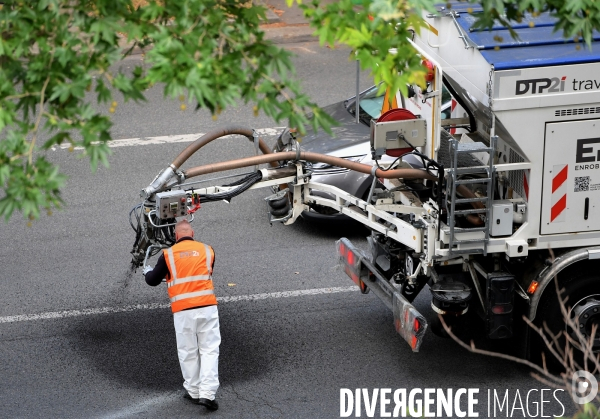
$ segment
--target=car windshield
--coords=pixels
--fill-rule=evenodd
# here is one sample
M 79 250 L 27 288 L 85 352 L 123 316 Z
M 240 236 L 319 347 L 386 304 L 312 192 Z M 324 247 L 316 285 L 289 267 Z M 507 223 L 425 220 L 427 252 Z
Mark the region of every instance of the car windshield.
M 384 93 L 378 93 L 378 86 L 373 86 L 360 94 L 360 102 L 359 104 L 360 108 L 359 119 L 363 124 L 370 125 L 370 119 L 377 119 L 381 114 L 381 110 L 383 105 Z M 356 116 L 356 101 L 352 101 L 347 107 L 347 110 L 354 116 Z
M 362 123 L 368 126 L 370 126 L 371 119 L 377 119 L 381 114 L 385 92 L 381 93 L 378 92 L 378 86 L 373 86 L 360 94 L 360 109 L 359 118 Z M 450 110 L 449 103 L 451 99 L 451 95 L 443 85 L 442 92 L 442 119 L 450 118 Z M 347 109 L 353 116 L 356 116 L 355 110 L 356 108 L 356 101 L 349 102 L 354 98 L 348 100 Z M 444 112 L 444 108 L 448 108 L 446 113 Z

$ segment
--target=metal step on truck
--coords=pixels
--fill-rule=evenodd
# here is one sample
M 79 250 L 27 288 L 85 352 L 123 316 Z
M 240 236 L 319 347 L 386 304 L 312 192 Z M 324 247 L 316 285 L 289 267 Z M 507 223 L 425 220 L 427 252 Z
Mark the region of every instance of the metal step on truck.
M 431 70 L 427 88 L 411 87 L 412 96 L 402 99 L 403 106 L 371 122 L 371 150 L 375 163 L 373 167 L 339 158 L 306 152 L 287 129 L 278 138 L 275 153 L 250 129 L 235 126 L 211 132 L 192 144 L 142 192 L 143 201 L 131 211 L 136 238 L 132 252 L 134 265 L 142 265 L 147 258 L 173 243 L 173 227 L 178 216 L 192 217 L 200 203 L 230 199 L 248 189 L 270 187 L 275 190 L 266 199 L 270 222 L 292 223 L 311 206 L 329 207 L 354 219 L 371 229 L 366 252 L 342 237 L 336 244 L 342 267 L 363 293 L 373 292 L 393 311 L 395 328 L 416 352 L 428 327 L 427 320 L 411 303 L 420 292 L 430 293 L 432 309 L 457 328 L 467 313 L 478 313 L 490 342 L 513 339 L 532 354 L 539 349 L 522 316 L 538 324 L 547 323 L 551 331 L 576 335 L 574 330 L 566 328 L 556 294 L 555 277 L 567 296 L 568 315 L 588 339 L 600 321 L 600 34 L 595 32 L 591 48 L 553 32 L 555 20 L 547 14 L 528 17 L 513 27 L 520 38 L 514 40 L 503 26 L 486 33 L 470 29 L 479 10 L 470 3 L 452 2 L 424 16 L 427 26 L 411 42 Z M 184 160 L 209 142 L 229 133 L 246 136 L 264 155 L 181 170 Z M 317 161 L 375 176 L 366 201 L 334 187 L 311 181 L 311 164 Z M 192 177 L 254 165 L 255 169 L 237 182 L 220 186 L 201 187 Z M 454 119 L 440 120 L 442 84 L 451 92 L 465 113 Z M 594 338 L 594 350 L 600 349 L 600 335 Z M 384 155 L 398 157 L 393 163 L 382 159 Z M 404 162 L 406 154 L 417 157 Z M 257 169 L 266 162 L 269 168 Z

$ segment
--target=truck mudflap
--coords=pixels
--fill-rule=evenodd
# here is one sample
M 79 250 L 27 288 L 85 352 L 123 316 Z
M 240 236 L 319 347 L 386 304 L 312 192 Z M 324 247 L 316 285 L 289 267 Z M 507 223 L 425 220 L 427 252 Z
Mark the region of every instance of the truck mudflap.
M 396 330 L 410 346 L 414 352 L 418 352 L 428 325 L 424 316 L 402 295 L 400 290 L 395 288 L 379 271 L 370 261 L 363 251 L 357 248 L 346 238 L 342 238 L 336 242 L 340 265 L 345 273 L 356 283 L 362 293 L 368 293 L 371 289 L 375 295 L 381 299 L 388 308 L 392 310 L 394 318 L 394 326 Z

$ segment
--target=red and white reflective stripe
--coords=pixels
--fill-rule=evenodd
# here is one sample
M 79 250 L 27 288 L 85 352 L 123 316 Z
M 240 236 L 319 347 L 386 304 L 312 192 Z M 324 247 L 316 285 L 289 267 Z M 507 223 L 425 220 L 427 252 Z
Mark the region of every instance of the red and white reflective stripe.
M 553 168 L 552 189 L 550 222 L 561 222 L 565 221 L 566 214 L 565 210 L 567 205 L 567 189 L 568 165 L 554 165 Z
M 524 170 L 523 175 L 523 186 L 526 200 L 528 201 L 529 193 L 529 182 L 530 170 Z

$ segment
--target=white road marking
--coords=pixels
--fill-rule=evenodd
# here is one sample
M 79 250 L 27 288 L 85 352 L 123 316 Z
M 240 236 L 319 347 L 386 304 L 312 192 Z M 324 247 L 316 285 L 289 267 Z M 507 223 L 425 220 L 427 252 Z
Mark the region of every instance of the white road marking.
M 14 323 L 28 321 L 55 319 L 112 313 L 121 313 L 142 310 L 165 309 L 170 307 L 170 303 L 154 303 L 150 304 L 141 304 L 118 307 L 107 307 L 87 309 L 58 311 L 34 314 L 28 314 L 0 317 L 0 324 L 5 323 Z M 232 296 L 217 297 L 218 303 L 226 303 L 242 301 L 254 301 L 315 295 L 330 294 L 346 292 L 358 291 L 358 287 L 354 286 L 338 287 L 322 288 L 279 292 Z
M 117 419 L 122 418 L 143 417 L 148 415 L 148 411 L 164 404 L 165 402 L 179 400 L 182 396 L 178 393 L 174 394 L 161 395 L 157 394 L 140 400 L 138 398 L 132 406 L 126 407 L 118 411 L 110 413 L 106 413 L 99 417 L 103 419 Z
M 301 46 L 291 46 L 288 48 L 293 49 L 299 49 L 312 54 L 316 54 L 318 52 L 314 51 L 313 51 L 305 47 Z
M 108 147 L 112 148 L 119 147 L 123 147 L 147 145 L 152 145 L 172 143 L 181 143 L 192 142 L 206 134 L 204 133 L 199 133 L 195 134 L 190 134 L 174 135 L 151 137 L 146 137 L 112 140 L 107 143 Z M 275 127 L 273 128 L 261 128 L 256 130 L 259 136 L 274 136 L 279 134 L 285 127 Z M 68 149 L 72 146 L 69 144 L 62 144 L 52 147 L 53 152 L 59 149 Z M 83 147 L 75 147 L 74 150 L 83 150 Z

